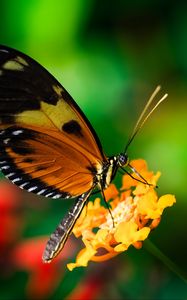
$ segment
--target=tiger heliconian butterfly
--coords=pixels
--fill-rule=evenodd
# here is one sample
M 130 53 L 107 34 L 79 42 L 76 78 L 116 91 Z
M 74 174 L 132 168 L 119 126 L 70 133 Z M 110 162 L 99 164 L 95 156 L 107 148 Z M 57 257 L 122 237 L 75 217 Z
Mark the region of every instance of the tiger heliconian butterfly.
M 102 193 L 110 184 L 119 168 L 125 171 L 124 167 L 128 166 L 131 170 L 137 172 L 130 166 L 127 153 L 127 149 L 137 133 L 156 107 L 166 98 L 166 94 L 150 109 L 152 102 L 161 87 L 156 88 L 145 107 L 123 152 L 115 156 L 107 157 L 104 153 L 98 136 L 88 120 L 74 100 L 55 78 L 38 63 L 26 55 L 14 49 L 4 46 L 0 46 L 0 169 L 6 177 L 21 188 L 39 195 L 52 198 L 75 198 L 75 203 L 59 224 L 47 243 L 43 256 L 43 262 L 49 262 L 60 252 L 72 230 L 74 225 L 90 195 L 96 187 L 100 189 Z M 140 178 L 144 183 L 149 184 L 139 173 Z

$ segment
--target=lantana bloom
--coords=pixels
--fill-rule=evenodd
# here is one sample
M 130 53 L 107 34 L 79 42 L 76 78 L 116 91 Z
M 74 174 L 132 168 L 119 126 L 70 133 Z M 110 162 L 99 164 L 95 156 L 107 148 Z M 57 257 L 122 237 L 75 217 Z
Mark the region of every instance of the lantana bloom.
M 83 266 L 87 266 L 89 261 L 101 262 L 109 259 L 127 250 L 131 245 L 138 249 L 142 248 L 142 243 L 148 236 L 151 230 L 157 227 L 160 221 L 164 209 L 173 205 L 176 201 L 174 196 L 169 194 L 159 197 L 158 196 L 155 189 L 157 182 L 161 174 L 158 171 L 155 175 L 153 172 L 148 171 L 146 162 L 143 160 L 135 160 L 130 163 L 139 173 L 142 177 L 146 179 L 149 184 L 145 184 L 134 179 L 127 174 L 122 177 L 122 186 L 119 192 L 114 184 L 111 184 L 105 192 L 105 196 L 110 206 L 110 210 L 102 205 L 101 206 L 101 201 L 98 197 L 93 201 L 95 202 L 89 201 L 87 205 L 82 212 L 74 227 L 73 232 L 76 238 L 81 237 L 84 247 L 78 254 L 75 263 L 69 263 L 67 266 L 69 270 L 73 270 L 76 267 Z M 133 178 L 141 179 L 136 174 L 132 173 Z

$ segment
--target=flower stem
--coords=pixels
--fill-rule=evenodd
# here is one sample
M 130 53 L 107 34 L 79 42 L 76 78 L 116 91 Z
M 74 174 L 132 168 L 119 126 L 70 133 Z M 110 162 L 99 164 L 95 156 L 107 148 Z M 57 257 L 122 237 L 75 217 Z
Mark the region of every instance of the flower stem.
M 187 283 L 187 274 L 182 270 L 165 255 L 149 240 L 147 239 L 143 244 L 146 250 L 148 251 L 157 258 L 165 264 L 168 268 L 169 269 L 179 277 L 186 283 Z

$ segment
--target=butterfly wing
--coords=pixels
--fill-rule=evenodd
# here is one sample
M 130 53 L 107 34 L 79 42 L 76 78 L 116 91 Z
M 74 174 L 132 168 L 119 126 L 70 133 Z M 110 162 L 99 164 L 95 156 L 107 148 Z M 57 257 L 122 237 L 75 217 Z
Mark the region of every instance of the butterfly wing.
M 1 169 L 6 176 L 16 184 L 29 191 L 49 197 L 57 198 L 62 197 L 66 198 L 76 196 L 90 189 L 94 183 L 94 176 L 102 166 L 102 162 L 106 159 L 99 140 L 94 130 L 89 122 L 78 106 L 68 93 L 49 72 L 32 59 L 18 51 L 4 46 L 0 46 L 0 150 L 1 154 L 0 159 L 0 165 Z

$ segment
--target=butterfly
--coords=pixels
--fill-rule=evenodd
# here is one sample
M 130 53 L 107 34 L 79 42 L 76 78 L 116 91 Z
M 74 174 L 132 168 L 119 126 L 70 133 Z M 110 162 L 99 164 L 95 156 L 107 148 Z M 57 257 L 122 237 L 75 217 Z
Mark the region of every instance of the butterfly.
M 104 191 L 114 178 L 118 169 L 126 170 L 123 168 L 128 166 L 135 171 L 130 165 L 127 150 L 135 136 L 153 111 L 167 96 L 166 93 L 150 111 L 150 105 L 161 87 L 155 90 L 144 109 L 122 153 L 109 157 L 105 155 L 100 141 L 94 129 L 80 108 L 64 88 L 45 68 L 28 56 L 14 49 L 4 46 L 0 46 L 0 169 L 6 177 L 21 188 L 39 195 L 55 199 L 60 198 L 75 198 L 75 202 L 50 237 L 47 243 L 43 256 L 43 262 L 49 262 L 59 254 L 71 232 L 75 223 L 88 199 L 95 189 L 99 188 L 104 196 Z M 138 174 L 144 183 L 148 182 Z

